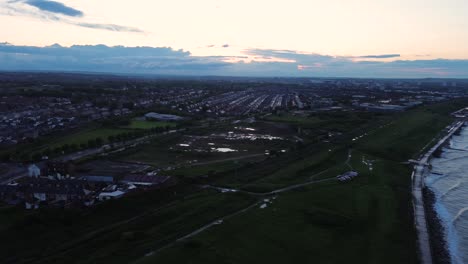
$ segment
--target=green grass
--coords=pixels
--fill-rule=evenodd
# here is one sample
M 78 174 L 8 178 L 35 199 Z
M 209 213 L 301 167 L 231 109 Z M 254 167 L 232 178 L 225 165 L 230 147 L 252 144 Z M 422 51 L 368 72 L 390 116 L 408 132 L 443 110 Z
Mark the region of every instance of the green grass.
M 59 147 L 65 144 L 75 144 L 79 145 L 82 144 L 86 144 L 89 140 L 93 140 L 97 138 L 101 138 L 105 142 L 107 142 L 108 137 L 117 135 L 123 133 L 130 131 L 126 129 L 97 128 L 83 131 L 59 138 L 50 142 L 49 146 L 50 148 Z
M 391 125 L 378 129 L 373 133 L 354 144 L 350 166 L 360 173 L 359 177 L 350 182 L 344 183 L 333 181 L 311 185 L 278 195 L 276 200 L 266 209 L 255 208 L 227 221 L 222 225 L 213 228 L 188 241 L 167 249 L 154 256 L 141 259 L 140 263 L 146 264 L 153 263 L 417 263 L 416 237 L 411 212 L 411 167 L 399 162 L 415 154 L 452 121 L 448 113 L 461 107 L 464 102 L 448 102 L 416 109 L 395 117 Z M 299 160 L 286 155 L 285 161 L 270 159 L 253 168 L 240 178 L 229 175 L 221 179 L 224 184 L 244 187 L 250 185 L 267 189 L 289 182 L 301 179 L 300 175 L 312 174 L 323 166 L 331 169 L 319 177 L 333 177 L 340 173 L 351 169 L 346 164 L 335 162 L 340 155 L 335 154 L 335 158 L 319 155 L 320 151 L 302 151 L 306 156 Z M 362 160 L 373 160 L 373 171 Z M 188 247 L 187 244 L 194 244 L 198 247 Z
M 397 163 L 380 161 L 373 174 L 361 170 L 361 177 L 347 184 L 334 182 L 315 185 L 279 195 L 275 201 L 265 209 L 254 208 L 190 240 L 198 246 L 194 248 L 186 246 L 192 242 L 181 243 L 152 257 L 144 258 L 139 263 L 145 264 L 156 263 L 414 263 L 416 249 L 410 216 L 406 212 L 401 216 L 400 211 L 410 210 L 410 202 L 401 204 L 400 197 L 409 201 L 410 195 L 401 189 L 388 185 L 388 179 L 393 179 L 395 172 L 400 179 L 396 182 L 405 186 L 409 181 L 409 168 Z
M 156 121 L 136 120 L 134 119 L 133 121 L 132 119 L 130 125 L 122 127 L 122 128 L 133 129 L 147 129 L 163 127 L 175 127 L 177 123 L 171 122 Z
M 196 177 L 215 174 L 218 173 L 223 173 L 236 170 L 246 165 L 263 159 L 265 157 L 260 157 L 258 158 L 252 158 L 244 159 L 233 161 L 224 161 L 212 163 L 204 165 L 197 165 L 181 168 L 175 170 L 169 171 L 166 174 L 183 177 Z
M 236 171 L 232 171 L 213 176 L 215 181 L 218 185 L 244 189 L 252 191 L 265 192 L 280 188 L 305 181 L 310 180 L 310 177 L 328 168 L 342 165 L 346 159 L 346 152 L 348 151 L 343 148 L 335 148 L 329 144 L 318 144 L 320 145 L 305 148 L 289 154 L 281 154 L 277 157 L 271 157 L 257 164 L 248 164 Z
M 233 170 L 230 163 L 217 163 L 175 171 L 191 176 L 197 176 L 214 171 L 205 183 L 244 188 L 255 191 L 265 191 L 307 181 L 318 172 L 329 169 L 316 178 L 331 178 L 351 168 L 344 164 L 349 147 L 354 147 L 349 165 L 361 175 L 351 182 L 343 183 L 333 180 L 311 185 L 282 193 L 265 209 L 253 208 L 203 232 L 188 240 L 182 241 L 151 256 L 143 257 L 147 253 L 171 242 L 220 217 L 246 207 L 259 197 L 236 193 L 222 194 L 207 190 L 196 193 L 190 185 L 184 183 L 178 186 L 144 193 L 101 205 L 88 210 L 47 210 L 32 212 L 0 210 L 0 235 L 6 242 L 0 249 L 0 256 L 5 263 L 21 263 L 31 260 L 40 263 L 148 263 L 302 263 L 417 263 L 416 239 L 411 212 L 411 167 L 401 163 L 429 142 L 451 119 L 448 114 L 464 105 L 465 101 L 454 101 L 419 108 L 394 116 L 368 116 L 355 116 L 357 130 L 362 123 L 376 132 L 352 144 L 343 137 L 339 142 L 308 144 L 285 153 L 256 163 L 241 164 L 240 168 Z M 125 157 L 151 161 L 158 164 L 179 163 L 186 158 L 168 153 L 166 147 L 180 141 L 180 135 L 171 135 L 159 139 L 144 148 L 121 154 Z M 344 128 L 352 126 L 347 123 L 327 126 L 319 129 Z M 391 125 L 378 129 L 382 120 L 394 119 Z M 363 162 L 363 158 L 374 162 L 372 171 Z
M 443 103 L 415 109 L 406 113 L 392 122 L 387 126 L 376 131 L 375 133 L 360 140 L 356 143 L 358 148 L 364 151 L 393 160 L 404 161 L 413 157 L 420 152 L 422 148 L 428 144 L 437 134 L 453 121 L 452 117 L 448 114 L 466 105 L 464 101 L 454 101 L 456 102 Z
M 265 192 L 270 191 L 306 181 L 314 179 L 320 179 L 333 177 L 343 172 L 343 164 L 346 159 L 346 150 L 342 149 L 335 149 L 331 151 L 328 149 L 324 149 L 304 158 L 291 163 L 284 167 L 279 169 L 267 176 L 249 183 L 241 187 L 242 188 L 247 190 Z M 330 170 L 331 171 L 325 174 L 326 170 Z
M 241 194 L 222 194 L 212 191 L 204 191 L 174 199 L 174 191 L 161 195 L 158 190 L 151 193 L 143 193 L 136 197 L 130 197 L 104 204 L 90 212 L 56 210 L 31 213 L 27 216 L 23 215 L 23 211 L 2 215 L 0 223 L 7 223 L 8 228 L 0 228 L 0 236 L 12 242 L 0 247 L 0 254 L 3 263 L 24 263 L 32 260 L 36 263 L 128 263 L 202 226 L 207 223 L 246 207 L 252 203 L 252 198 Z M 5 218 L 17 215 L 15 223 Z

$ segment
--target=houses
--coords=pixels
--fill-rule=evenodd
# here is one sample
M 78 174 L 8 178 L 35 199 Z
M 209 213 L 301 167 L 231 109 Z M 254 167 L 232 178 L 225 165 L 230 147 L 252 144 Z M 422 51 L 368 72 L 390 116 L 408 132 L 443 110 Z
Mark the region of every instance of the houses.
M 151 174 L 132 174 L 124 169 L 135 169 L 135 165 L 125 165 L 118 163 L 103 163 L 109 166 L 114 167 L 109 172 L 101 174 L 89 175 L 82 173 L 88 173 L 81 171 L 82 175 L 73 177 L 75 168 L 74 164 L 70 162 L 62 162 L 50 161 L 41 166 L 42 168 L 35 164 L 28 165 L 27 176 L 18 180 L 18 182 L 12 182 L 6 185 L 0 185 L 0 199 L 8 204 L 15 205 L 24 204 L 25 209 L 37 209 L 41 207 L 72 206 L 91 206 L 97 202 L 118 199 L 130 192 L 136 192 L 140 189 L 150 188 L 163 185 L 168 182 L 171 177 L 155 175 L 155 171 Z M 103 166 L 103 164 L 99 163 L 90 165 Z
M 68 177 L 74 175 L 75 171 L 75 166 L 72 161 L 64 162 L 52 161 L 48 161 L 45 166 L 43 173 L 44 176 L 57 176 L 61 177 L 65 176 Z
M 21 184 L 0 185 L 0 198 L 8 203 L 11 201 L 24 201 L 26 209 L 33 209 L 38 208 L 40 204 L 66 203 L 80 201 L 82 201 L 90 197 L 93 193 L 88 186 L 86 181 L 76 180 L 53 180 L 45 178 L 26 178 Z

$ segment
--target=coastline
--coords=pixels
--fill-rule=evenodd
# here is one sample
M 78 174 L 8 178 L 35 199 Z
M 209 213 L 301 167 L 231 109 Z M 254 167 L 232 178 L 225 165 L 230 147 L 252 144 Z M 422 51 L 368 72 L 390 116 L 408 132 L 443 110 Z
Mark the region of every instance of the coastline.
M 426 205 L 425 209 L 426 213 L 430 243 L 431 251 L 432 253 L 433 263 L 442 264 L 451 264 L 451 255 L 448 247 L 448 243 L 446 239 L 446 229 L 436 210 L 434 206 L 437 201 L 436 195 L 430 188 L 426 186 L 423 190 L 423 194 Z
M 451 126 L 446 135 L 439 140 L 434 146 L 421 156 L 419 160 L 415 162 L 412 178 L 413 184 L 412 189 L 413 197 L 414 223 L 416 230 L 418 239 L 417 241 L 419 249 L 420 263 L 424 264 L 441 263 L 445 255 L 448 250 L 447 243 L 444 243 L 445 239 L 445 233 L 438 215 L 434 208 L 435 197 L 434 193 L 425 186 L 425 177 L 429 167 L 429 163 L 434 153 L 440 149 L 464 124 L 464 121 L 456 121 Z M 441 234 L 444 239 L 440 240 Z

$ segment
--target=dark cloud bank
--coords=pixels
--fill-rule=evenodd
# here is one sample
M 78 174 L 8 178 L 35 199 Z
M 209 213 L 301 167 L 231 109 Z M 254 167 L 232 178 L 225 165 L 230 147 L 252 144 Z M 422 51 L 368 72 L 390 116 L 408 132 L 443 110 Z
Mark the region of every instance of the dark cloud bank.
M 245 55 L 257 58 L 275 60 L 280 59 L 287 62 L 255 62 L 247 63 L 242 61 L 245 57 L 235 57 L 240 62 L 234 63 L 224 62 L 234 57 L 213 56 L 203 57 L 192 56 L 190 52 L 164 47 L 155 48 L 151 47 L 134 47 L 94 45 L 63 47 L 59 45 L 54 45 L 45 47 L 17 46 L 4 43 L 0 45 L 0 70 L 15 71 L 19 70 L 56 71 L 77 71 L 138 74 L 208 75 L 253 76 L 286 76 L 297 77 L 301 76 L 320 77 L 401 77 L 412 78 L 433 77 L 468 78 L 468 60 L 448 60 L 444 59 L 430 60 L 398 60 L 391 62 L 381 62 L 374 59 L 397 58 L 398 54 L 361 56 L 355 57 L 338 57 L 316 54 L 305 54 L 290 50 L 249 49 L 244 51 Z

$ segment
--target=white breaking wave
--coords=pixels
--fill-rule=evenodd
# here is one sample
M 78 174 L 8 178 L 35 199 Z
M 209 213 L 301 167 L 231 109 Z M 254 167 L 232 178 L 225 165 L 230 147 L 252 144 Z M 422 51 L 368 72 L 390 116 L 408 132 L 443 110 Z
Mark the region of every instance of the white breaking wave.
M 430 162 L 432 166 L 431 172 L 427 174 L 425 180 L 426 186 L 432 190 L 436 196 L 434 208 L 444 228 L 444 234 L 447 245 L 446 245 L 451 257 L 451 263 L 461 264 L 468 263 L 468 127 L 464 127 L 461 135 L 452 136 L 449 147 L 444 148 L 440 158 L 433 158 Z
M 465 207 L 458 211 L 457 215 L 455 216 L 452 222 L 455 224 L 459 219 L 460 217 L 464 215 L 464 213 L 468 211 L 468 207 Z
M 454 190 L 460 187 L 462 183 L 461 179 L 460 181 L 459 179 L 456 184 L 449 188 L 446 192 L 441 195 L 441 198 L 443 198 Z

